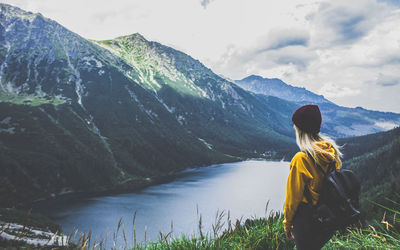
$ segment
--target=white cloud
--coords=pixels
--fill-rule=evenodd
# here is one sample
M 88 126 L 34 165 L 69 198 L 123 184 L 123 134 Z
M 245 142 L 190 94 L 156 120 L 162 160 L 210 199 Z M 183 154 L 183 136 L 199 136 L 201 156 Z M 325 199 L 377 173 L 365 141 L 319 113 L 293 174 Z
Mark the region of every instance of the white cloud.
M 354 89 L 347 87 L 343 87 L 337 85 L 337 84 L 330 82 L 326 82 L 319 91 L 320 94 L 329 99 L 337 97 L 354 96 L 358 95 L 360 93 L 360 89 Z

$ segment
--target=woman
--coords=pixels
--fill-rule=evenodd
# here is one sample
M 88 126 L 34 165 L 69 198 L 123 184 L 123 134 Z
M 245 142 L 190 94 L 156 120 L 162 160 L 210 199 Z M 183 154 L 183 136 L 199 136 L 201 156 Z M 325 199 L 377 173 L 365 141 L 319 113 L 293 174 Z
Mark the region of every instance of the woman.
M 317 105 L 305 105 L 296 110 L 292 117 L 296 134 L 296 141 L 301 151 L 296 154 L 291 161 L 290 166 L 290 170 L 287 182 L 286 199 L 284 209 L 285 220 L 283 222 L 287 238 L 295 241 L 297 249 L 305 249 L 309 250 L 316 249 L 320 249 L 332 236 L 334 232 L 325 230 L 312 217 L 313 213 L 312 206 L 317 204 L 318 200 L 323 178 L 323 173 L 319 170 L 315 164 L 319 164 L 326 173 L 330 162 L 335 161 L 337 170 L 341 167 L 341 154 L 338 147 L 332 139 L 323 136 L 319 133 L 322 119 L 320 111 Z

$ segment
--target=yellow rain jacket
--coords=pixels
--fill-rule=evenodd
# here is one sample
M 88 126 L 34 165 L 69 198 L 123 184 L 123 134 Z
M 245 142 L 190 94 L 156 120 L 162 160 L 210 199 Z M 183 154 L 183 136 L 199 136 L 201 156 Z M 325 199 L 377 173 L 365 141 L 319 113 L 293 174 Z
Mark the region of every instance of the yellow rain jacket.
M 309 189 L 313 205 L 317 204 L 319 197 L 319 191 L 322 185 L 323 175 L 319 169 L 317 169 L 312 160 L 305 152 L 298 152 L 291 161 L 290 166 L 290 170 L 287 181 L 286 194 L 286 198 L 284 208 L 284 227 L 286 233 L 292 226 L 292 221 L 298 207 L 301 202 L 308 203 L 307 199 L 304 195 L 305 188 Z M 314 142 L 313 145 L 321 166 L 326 173 L 330 161 L 335 160 L 336 152 L 332 145 L 327 142 Z M 336 161 L 336 168 L 340 169 L 341 165 L 341 161 Z

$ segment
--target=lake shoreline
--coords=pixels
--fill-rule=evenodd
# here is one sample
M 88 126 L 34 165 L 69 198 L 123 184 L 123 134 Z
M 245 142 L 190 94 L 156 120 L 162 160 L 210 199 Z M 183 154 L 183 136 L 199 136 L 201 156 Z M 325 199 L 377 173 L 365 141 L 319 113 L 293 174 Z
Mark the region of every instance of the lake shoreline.
M 188 175 L 191 170 L 200 169 L 205 167 L 209 167 L 222 164 L 243 162 L 248 161 L 261 161 L 282 162 L 282 160 L 275 159 L 255 158 L 243 158 L 243 159 L 201 166 L 187 168 L 182 170 L 172 171 L 164 175 L 151 177 L 150 181 L 143 181 L 139 183 L 127 184 L 123 186 L 119 186 L 109 189 L 101 190 L 97 190 L 79 191 L 66 193 L 43 199 L 30 202 L 25 204 L 21 204 L 15 207 L 17 209 L 26 211 L 31 210 L 35 213 L 41 214 L 42 211 L 46 210 L 45 206 L 61 202 L 77 201 L 78 200 L 105 196 L 109 196 L 133 193 L 137 193 L 147 188 L 155 186 L 172 182 L 177 179 L 186 175 Z
M 219 163 L 215 163 L 211 165 L 198 166 L 172 171 L 166 174 L 157 176 L 153 176 L 149 178 L 149 180 L 144 181 L 143 178 L 140 182 L 130 183 L 125 183 L 119 186 L 118 185 L 108 189 L 108 188 L 101 190 L 96 190 L 74 191 L 62 194 L 57 195 L 53 197 L 49 197 L 34 201 L 17 205 L 15 209 L 26 211 L 32 210 L 32 212 L 40 214 L 46 210 L 45 207 L 53 204 L 80 200 L 83 199 L 124 194 L 135 193 L 139 192 L 145 189 L 150 187 L 168 183 L 172 182 L 178 178 L 182 177 L 188 174 L 186 172 L 191 170 L 223 164 L 240 162 L 244 161 L 253 160 L 274 161 L 273 160 L 261 159 L 253 159 L 244 158 L 240 159 L 236 159 L 232 161 L 226 161 Z
M 99 237 L 109 230 L 114 230 L 119 220 L 128 221 L 132 220 L 132 215 L 137 213 L 136 224 L 138 240 L 143 241 L 143 230 L 139 230 L 147 227 L 148 237 L 156 239 L 160 231 L 167 233 L 173 220 L 174 224 L 174 233 L 178 234 L 196 231 L 199 213 L 202 217 L 205 232 L 211 230 L 211 226 L 215 218 L 215 213 L 229 214 L 232 220 L 243 218 L 262 217 L 268 212 L 265 204 L 269 204 L 268 210 L 280 211 L 282 206 L 285 182 L 288 170 L 287 163 L 276 159 L 272 160 L 251 158 L 238 161 L 215 164 L 171 172 L 135 188 L 122 188 L 92 192 L 77 192 L 65 194 L 50 199 L 38 201 L 26 205 L 24 209 L 32 209 L 33 214 L 44 215 L 61 228 L 61 232 L 68 235 L 75 230 L 82 232 L 93 231 L 93 234 Z

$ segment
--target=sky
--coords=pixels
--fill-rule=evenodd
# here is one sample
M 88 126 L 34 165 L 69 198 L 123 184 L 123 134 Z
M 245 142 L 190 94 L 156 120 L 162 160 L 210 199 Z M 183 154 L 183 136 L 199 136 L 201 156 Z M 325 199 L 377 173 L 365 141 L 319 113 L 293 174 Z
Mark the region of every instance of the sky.
M 265 0 L 83 0 L 0 0 L 0 2 L 10 4 L 32 12 L 39 12 L 61 24 L 72 31 L 88 39 L 103 40 L 136 33 L 142 34 L 146 39 L 158 42 L 182 51 L 199 60 L 216 73 L 230 79 L 237 80 L 253 74 L 268 78 L 279 78 L 291 85 L 301 87 L 322 95 L 339 105 L 351 107 L 361 106 L 368 109 L 400 113 L 400 0 L 336 0 L 332 1 L 296 0 L 269 1 Z

